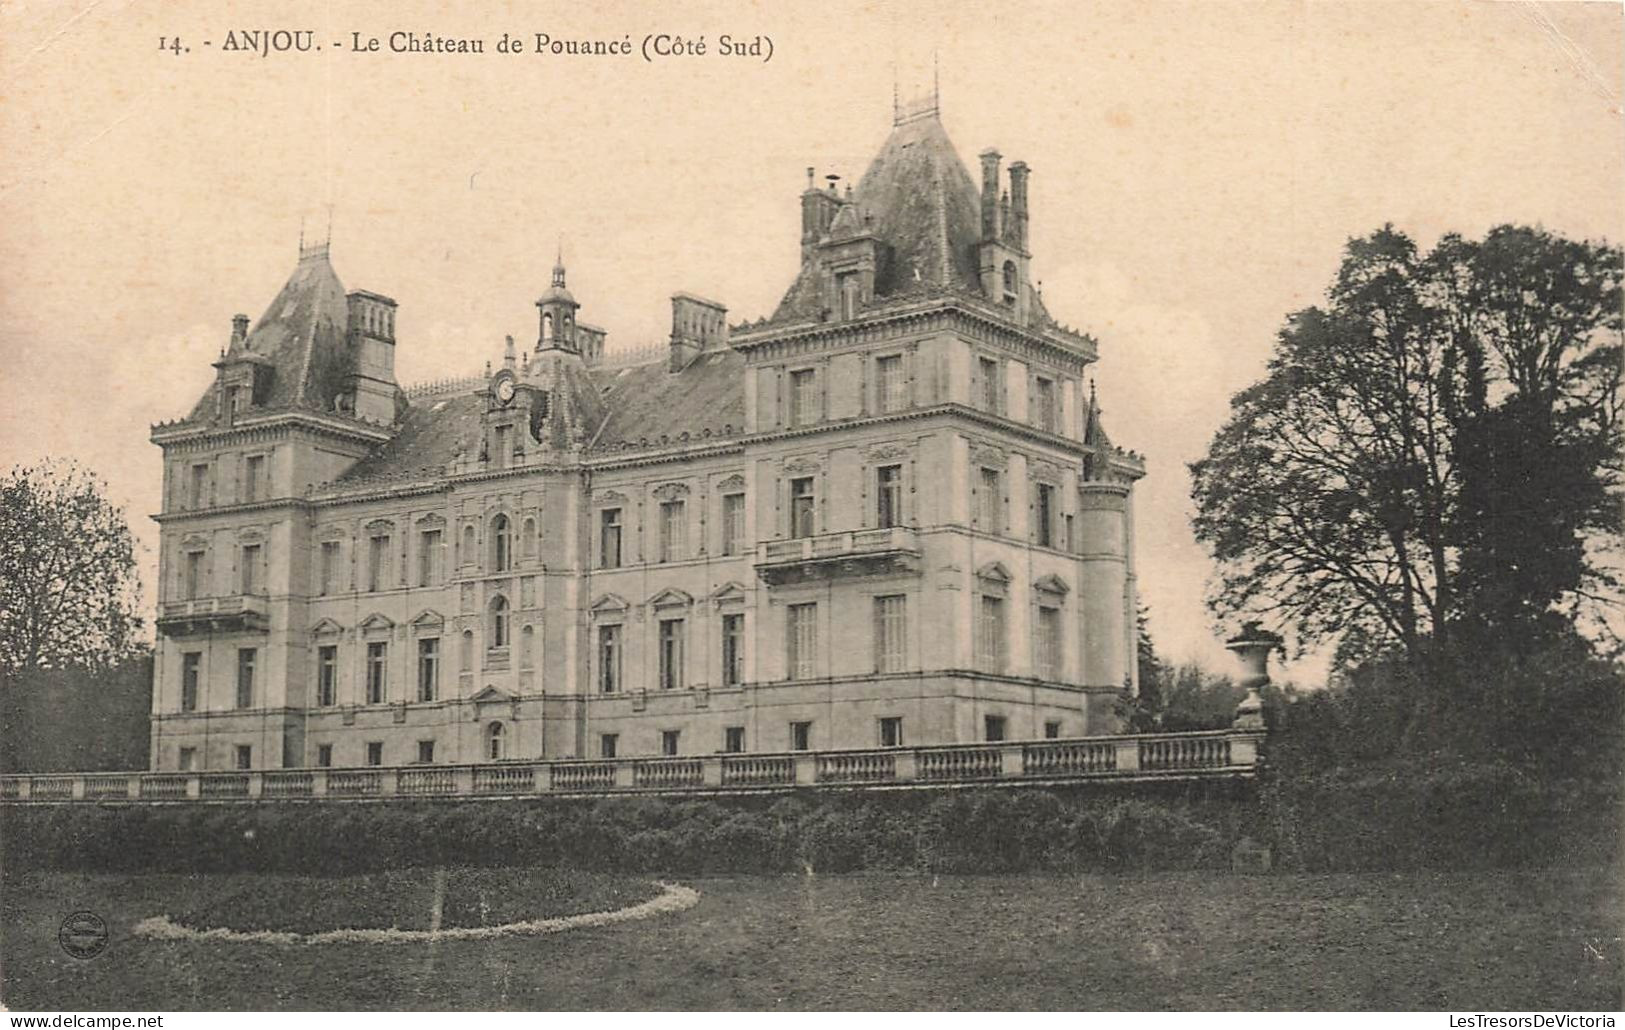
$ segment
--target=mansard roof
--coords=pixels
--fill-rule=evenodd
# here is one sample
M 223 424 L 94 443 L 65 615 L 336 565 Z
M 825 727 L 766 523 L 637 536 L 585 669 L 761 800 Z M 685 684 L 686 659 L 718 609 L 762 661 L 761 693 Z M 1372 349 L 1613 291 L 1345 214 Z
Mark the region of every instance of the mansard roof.
M 258 401 L 262 410 L 299 408 L 332 411 L 335 398 L 344 390 L 346 378 L 355 371 L 353 354 L 346 344 L 349 317 L 346 291 L 331 264 L 327 245 L 302 248 L 299 262 L 284 286 L 242 341 L 233 343 L 224 360 L 243 359 L 269 364 L 271 373 L 266 395 Z M 212 384 L 187 417 L 189 422 L 211 422 L 217 417 L 216 384 Z

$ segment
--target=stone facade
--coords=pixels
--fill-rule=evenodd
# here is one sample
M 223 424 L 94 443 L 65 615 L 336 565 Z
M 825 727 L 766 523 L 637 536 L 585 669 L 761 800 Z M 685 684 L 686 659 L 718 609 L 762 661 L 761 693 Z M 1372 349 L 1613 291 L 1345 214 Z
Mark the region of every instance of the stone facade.
M 408 392 L 394 385 L 395 301 L 340 286 L 325 245 L 303 249 L 295 273 L 253 329 L 239 315 L 212 388 L 186 418 L 152 429 L 166 456 L 152 750 L 154 769 L 270 768 L 871 747 L 1112 733 L 1115 696 L 1135 686 L 1132 485 L 1145 471 L 1139 457 L 1108 442 L 1084 374 L 1097 344 L 1050 318 L 1028 274 L 1028 168 L 1012 164 L 1005 194 L 996 152 L 982 154 L 983 185 L 973 184 L 929 103 L 899 112 L 890 139 L 854 192 L 809 185 L 802 197 L 801 271 L 771 318 L 730 326 L 722 304 L 677 293 L 669 348 L 620 361 L 601 330 L 581 323 L 561 262 L 539 302 L 535 344 L 507 347 L 494 373 Z

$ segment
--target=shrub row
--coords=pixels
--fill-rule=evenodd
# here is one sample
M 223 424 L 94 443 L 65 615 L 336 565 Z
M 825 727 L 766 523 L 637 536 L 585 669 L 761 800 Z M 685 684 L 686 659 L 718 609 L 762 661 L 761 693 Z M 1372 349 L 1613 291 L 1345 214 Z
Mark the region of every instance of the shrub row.
M 1440 756 L 1428 762 L 1374 763 L 1314 774 L 1297 769 L 1294 776 L 1278 769 L 1261 790 L 1261 812 L 1280 865 L 1314 871 L 1401 870 L 1424 868 L 1478 868 L 1602 863 L 1619 854 L 1619 784 L 1600 779 L 1545 779 L 1510 763 L 1466 761 Z
M 1224 799 L 1154 799 L 992 790 L 938 795 L 903 794 L 697 800 L 639 798 L 569 801 L 190 808 L 83 807 L 13 808 L 0 811 L 0 860 L 12 867 L 120 871 L 195 872 L 249 871 L 345 874 L 424 865 L 535 865 L 659 873 L 781 872 L 910 869 L 947 872 L 1102 871 L 1223 868 L 1237 833 L 1237 806 Z

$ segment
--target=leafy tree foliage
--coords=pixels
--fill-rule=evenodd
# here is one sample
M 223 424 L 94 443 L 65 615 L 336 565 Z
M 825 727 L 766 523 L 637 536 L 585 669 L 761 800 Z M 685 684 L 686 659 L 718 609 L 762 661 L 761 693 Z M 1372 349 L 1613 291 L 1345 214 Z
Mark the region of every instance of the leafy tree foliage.
M 37 465 L 15 467 L 0 483 L 0 672 L 9 675 L 45 668 L 107 668 L 140 652 L 139 586 L 132 538 L 123 513 L 104 498 L 104 485 L 88 471 L 72 463 L 49 461 Z
M 1475 242 L 1448 235 L 1426 256 L 1392 226 L 1350 243 L 1326 304 L 1289 315 L 1263 380 L 1233 398 L 1231 417 L 1193 468 L 1197 536 L 1212 549 L 1222 573 L 1210 603 L 1221 616 L 1255 612 L 1293 629 L 1303 644 L 1339 640 L 1345 657 L 1370 656 L 1397 645 L 1413 661 L 1450 651 L 1455 634 L 1531 643 L 1556 607 L 1609 598 L 1610 576 L 1598 545 L 1618 534 L 1621 252 L 1615 247 L 1559 239 L 1541 230 L 1506 226 Z

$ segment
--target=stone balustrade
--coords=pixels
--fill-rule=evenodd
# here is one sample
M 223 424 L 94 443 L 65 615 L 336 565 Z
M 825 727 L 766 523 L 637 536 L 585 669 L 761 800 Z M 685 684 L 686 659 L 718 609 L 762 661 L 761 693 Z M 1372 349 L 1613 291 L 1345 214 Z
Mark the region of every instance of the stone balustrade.
M 1249 778 L 1257 774 L 1262 730 L 1230 730 L 834 751 L 492 763 L 488 764 L 212 772 L 133 772 L 0 776 L 0 805 L 58 803 L 145 804 L 272 802 L 291 800 L 539 796 L 626 793 L 728 793 L 826 787 L 928 787 L 949 784 L 1045 784 L 1078 780 Z

